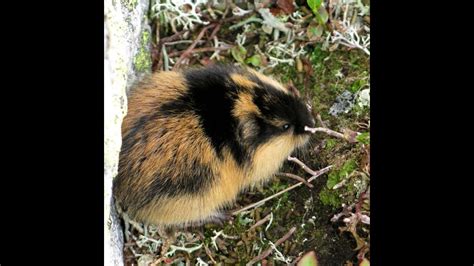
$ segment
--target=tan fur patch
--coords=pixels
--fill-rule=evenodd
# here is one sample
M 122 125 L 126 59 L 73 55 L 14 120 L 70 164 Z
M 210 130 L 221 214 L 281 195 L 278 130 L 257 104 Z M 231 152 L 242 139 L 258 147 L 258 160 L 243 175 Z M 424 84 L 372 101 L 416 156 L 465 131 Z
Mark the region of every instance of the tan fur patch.
M 144 129 L 148 136 L 144 147 L 138 147 L 130 151 L 129 157 L 139 161 L 142 156 L 147 158 L 138 166 L 141 177 L 135 184 L 129 184 L 137 189 L 144 186 L 151 184 L 156 177 L 157 173 L 164 178 L 176 179 L 180 173 L 188 172 L 194 162 L 212 167 L 215 162 L 216 155 L 208 140 L 200 128 L 198 118 L 190 114 L 185 115 L 168 117 L 161 117 L 148 124 Z M 169 165 L 171 161 L 175 161 L 171 170 Z M 154 151 L 159 148 L 158 154 Z M 154 125 L 162 125 L 159 127 Z
M 234 83 L 239 86 L 242 87 L 249 89 L 251 89 L 259 85 L 250 80 L 246 77 L 240 74 L 235 73 L 230 75 L 231 78 Z
M 275 80 L 260 73 L 254 70 L 249 68 L 248 71 L 254 75 L 263 82 L 268 84 L 276 88 L 277 89 L 282 91 L 286 93 L 289 93 L 287 89 L 285 87 Z
M 173 225 L 179 222 L 185 224 L 188 222 L 194 221 L 206 218 L 206 215 L 203 209 L 205 206 L 204 202 L 199 197 L 185 196 L 181 196 L 179 197 L 162 197 L 158 200 L 152 202 L 137 213 L 136 218 L 137 220 L 146 221 L 158 225 Z
M 152 76 L 147 78 L 139 84 L 137 88 L 133 91 L 128 99 L 128 111 L 124 119 L 122 126 L 122 134 L 124 135 L 130 131 L 136 121 L 142 116 L 153 113 L 153 110 L 162 103 L 173 100 L 186 92 L 187 90 L 185 79 L 182 73 L 167 71 L 152 74 Z
M 252 176 L 248 177 L 246 184 L 250 186 L 254 185 L 264 180 L 272 177 L 281 167 L 283 163 L 286 159 L 293 151 L 297 144 L 297 140 L 293 136 L 285 134 L 274 138 L 268 142 L 257 148 L 254 154 L 254 159 L 252 165 Z
M 145 220 L 155 224 L 164 225 L 173 225 L 177 223 L 184 225 L 198 221 L 206 220 L 216 214 L 216 211 L 232 203 L 236 198 L 244 183 L 244 174 L 233 159 L 231 159 L 229 151 L 225 151 L 224 161 L 219 162 L 218 173 L 218 177 L 215 182 L 208 191 L 204 191 L 198 195 L 190 196 L 188 195 L 170 198 L 168 197 L 163 197 L 150 203 L 149 205 L 139 211 L 136 216 L 138 220 Z
M 248 93 L 241 93 L 235 104 L 235 108 L 232 110 L 234 117 L 239 118 L 243 118 L 251 114 L 255 114 L 259 115 L 260 114 L 260 110 L 259 109 L 254 103 L 252 99 L 252 95 Z

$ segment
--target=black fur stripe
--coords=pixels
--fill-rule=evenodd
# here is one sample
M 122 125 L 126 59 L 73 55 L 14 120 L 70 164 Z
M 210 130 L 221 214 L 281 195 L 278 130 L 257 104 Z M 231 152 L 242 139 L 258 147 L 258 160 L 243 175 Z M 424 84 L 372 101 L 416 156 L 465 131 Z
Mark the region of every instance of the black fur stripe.
M 207 189 L 212 185 L 214 175 L 210 168 L 193 160 L 187 168 L 190 169 L 195 169 L 191 176 L 184 174 L 173 179 L 169 178 L 169 176 L 160 176 L 160 174 L 156 174 L 153 181 L 150 186 L 146 188 L 142 195 L 136 199 L 140 199 L 140 202 L 137 202 L 137 208 L 141 208 L 158 197 L 163 196 L 173 197 L 187 195 L 195 195 L 201 193 Z
M 238 71 L 233 68 L 220 66 L 215 66 L 210 68 L 193 70 L 186 72 L 185 77 L 188 88 L 188 94 L 182 96 L 178 99 L 162 106 L 161 112 L 170 115 L 182 112 L 195 112 L 199 118 L 204 132 L 210 141 L 217 154 L 222 157 L 222 150 L 225 146 L 229 147 L 236 161 L 241 164 L 245 161 L 245 152 L 242 146 L 237 140 L 236 132 L 237 122 L 232 116 L 232 112 L 238 92 L 238 87 L 230 83 L 230 74 Z

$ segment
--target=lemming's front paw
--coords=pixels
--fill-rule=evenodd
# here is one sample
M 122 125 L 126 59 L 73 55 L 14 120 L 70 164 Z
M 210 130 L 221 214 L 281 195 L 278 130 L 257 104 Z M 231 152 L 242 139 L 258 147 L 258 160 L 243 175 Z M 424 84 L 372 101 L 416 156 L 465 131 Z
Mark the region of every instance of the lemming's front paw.
M 233 221 L 234 219 L 234 218 L 231 213 L 227 212 L 218 212 L 220 213 L 216 213 L 213 217 L 212 215 L 210 222 L 213 223 L 215 223 L 222 226 L 224 223 Z
M 192 227 L 198 227 L 202 226 L 206 224 L 215 224 L 219 226 L 223 226 L 226 222 L 233 221 L 233 217 L 232 217 L 231 213 L 221 212 L 217 212 L 206 219 L 198 221 L 193 222 L 189 225 Z

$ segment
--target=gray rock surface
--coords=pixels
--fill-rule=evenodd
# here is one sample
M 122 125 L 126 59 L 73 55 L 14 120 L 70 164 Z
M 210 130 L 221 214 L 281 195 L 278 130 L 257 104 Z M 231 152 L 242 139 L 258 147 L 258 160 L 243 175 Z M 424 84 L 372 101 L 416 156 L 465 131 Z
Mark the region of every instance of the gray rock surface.
M 343 93 L 336 97 L 336 101 L 331 107 L 329 111 L 330 115 L 337 116 L 342 113 L 347 113 L 351 110 L 354 105 L 355 98 L 353 94 L 347 90 L 343 92 Z
M 151 70 L 150 44 L 151 36 L 148 18 L 149 0 L 105 0 L 104 5 L 104 134 L 104 265 L 123 265 L 123 235 L 117 214 L 113 205 L 112 194 L 112 180 L 116 176 L 118 168 L 118 161 L 121 144 L 121 123 L 127 111 L 127 93 L 133 83 Z

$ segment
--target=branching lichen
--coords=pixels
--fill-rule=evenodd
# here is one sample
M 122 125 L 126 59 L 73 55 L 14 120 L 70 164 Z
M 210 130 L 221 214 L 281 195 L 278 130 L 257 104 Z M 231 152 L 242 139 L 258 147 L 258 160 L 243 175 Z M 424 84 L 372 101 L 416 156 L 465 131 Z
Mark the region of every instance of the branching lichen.
M 177 32 L 177 26 L 182 26 L 184 30 L 194 29 L 194 24 L 201 24 L 206 25 L 210 22 L 201 20 L 201 15 L 199 10 L 199 6 L 206 4 L 209 0 L 165 0 L 165 2 L 163 3 L 158 2 L 150 8 L 154 13 L 152 17 L 157 17 L 162 15 L 166 23 L 170 23 L 172 28 L 174 32 Z
M 350 48 L 360 49 L 370 56 L 370 28 L 362 25 L 360 16 L 364 15 L 368 12 L 360 2 L 360 0 L 358 2 L 354 1 L 343 1 L 348 2 L 343 5 L 344 12 L 343 13 L 342 20 L 336 19 L 334 23 L 335 28 L 329 38 L 331 43 L 336 44 L 340 44 Z M 339 5 L 334 8 L 335 19 L 340 15 L 340 10 L 343 6 Z M 366 36 L 359 35 L 365 31 Z M 358 9 L 360 12 L 356 13 Z
M 171 245 L 170 248 L 171 250 L 164 255 L 168 257 L 169 257 L 174 255 L 176 251 L 182 251 L 186 252 L 190 254 L 195 251 L 200 249 L 201 247 L 202 249 L 203 244 L 201 243 L 202 244 L 189 248 L 185 247 L 184 245 L 180 247 L 180 246 Z

